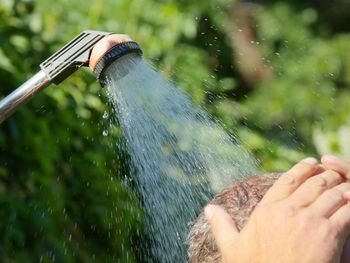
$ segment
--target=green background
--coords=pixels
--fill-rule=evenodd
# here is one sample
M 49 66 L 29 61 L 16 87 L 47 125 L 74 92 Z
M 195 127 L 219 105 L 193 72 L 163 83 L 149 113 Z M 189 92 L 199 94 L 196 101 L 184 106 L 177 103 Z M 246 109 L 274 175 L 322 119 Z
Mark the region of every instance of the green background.
M 181 0 L 88 0 L 84 1 L 66 0 L 0 0 L 0 94 L 5 96 L 40 69 L 39 64 L 83 30 L 92 29 L 128 34 L 142 46 L 146 59 L 191 96 L 194 103 L 201 106 L 220 120 L 228 131 L 237 134 L 244 145 L 261 162 L 261 171 L 284 171 L 302 157 L 333 153 L 350 160 L 350 47 L 349 1 L 343 0 L 327 1 L 323 0 L 303 1 L 294 0 L 245 2 L 222 0 L 185 1 Z M 137 248 L 147 241 L 142 233 L 143 218 L 137 195 L 122 179 L 129 173 L 127 155 L 122 147 L 117 147 L 122 131 L 110 127 L 110 120 L 102 118 L 105 111 L 109 112 L 110 108 L 105 95 L 91 73 L 84 68 L 58 86 L 51 86 L 19 110 L 0 126 L 0 262 L 153 262 L 142 257 L 142 250 Z M 108 137 L 102 134 L 109 129 Z

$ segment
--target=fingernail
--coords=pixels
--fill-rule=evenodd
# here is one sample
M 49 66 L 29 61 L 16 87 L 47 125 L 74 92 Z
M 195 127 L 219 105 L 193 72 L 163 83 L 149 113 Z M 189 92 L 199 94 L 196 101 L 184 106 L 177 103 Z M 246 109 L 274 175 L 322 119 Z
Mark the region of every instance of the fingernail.
M 301 162 L 307 163 L 312 165 L 316 165 L 318 162 L 319 161 L 315 158 L 313 157 L 310 157 L 303 159 Z
M 207 220 L 211 220 L 211 219 L 213 216 L 213 205 L 207 205 L 205 208 L 204 212 L 205 214 L 205 218 L 206 216 Z
M 323 155 L 322 157 L 323 161 L 325 159 L 329 161 L 337 161 L 341 160 L 337 157 L 333 155 L 327 154 L 328 155 Z

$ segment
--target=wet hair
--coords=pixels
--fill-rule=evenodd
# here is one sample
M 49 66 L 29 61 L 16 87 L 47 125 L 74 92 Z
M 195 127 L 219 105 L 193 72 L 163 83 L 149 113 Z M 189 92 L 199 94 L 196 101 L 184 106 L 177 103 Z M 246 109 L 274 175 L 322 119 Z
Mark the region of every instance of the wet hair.
M 210 204 L 218 205 L 225 209 L 234 221 L 239 231 L 243 228 L 255 207 L 259 202 L 267 191 L 281 174 L 279 173 L 269 173 L 256 176 L 243 180 L 237 181 L 232 187 L 225 190 L 214 197 Z M 210 226 L 204 215 L 204 212 L 201 213 L 193 225 L 188 236 L 187 242 L 188 244 L 188 255 L 190 263 L 221 263 L 221 256 L 215 243 L 214 237 L 212 236 Z

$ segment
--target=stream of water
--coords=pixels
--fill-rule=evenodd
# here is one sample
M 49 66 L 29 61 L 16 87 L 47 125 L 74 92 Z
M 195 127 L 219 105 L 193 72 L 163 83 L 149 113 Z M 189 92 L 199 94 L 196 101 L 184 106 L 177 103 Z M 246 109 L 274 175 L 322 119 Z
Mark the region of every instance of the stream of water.
M 145 258 L 145 262 L 160 262 L 165 263 L 186 262 L 186 247 L 185 242 L 190 222 L 194 220 L 205 203 L 217 192 L 228 186 L 232 185 L 233 181 L 256 173 L 256 164 L 233 136 L 227 134 L 217 121 L 208 115 L 204 110 L 194 106 L 188 96 L 171 82 L 165 78 L 140 57 L 131 54 L 123 57 L 112 64 L 107 70 L 108 92 L 116 112 L 116 117 L 123 131 L 128 151 L 136 173 L 135 181 L 143 204 L 146 217 L 146 231 L 150 239 L 151 245 L 149 254 L 152 259 Z

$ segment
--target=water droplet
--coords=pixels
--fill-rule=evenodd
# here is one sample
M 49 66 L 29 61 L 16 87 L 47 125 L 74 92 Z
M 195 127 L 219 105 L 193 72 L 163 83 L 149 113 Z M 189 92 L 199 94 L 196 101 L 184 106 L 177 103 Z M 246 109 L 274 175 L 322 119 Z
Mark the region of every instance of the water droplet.
M 106 137 L 107 135 L 108 137 L 108 130 L 104 130 L 102 133 L 102 135 Z
M 106 111 L 104 111 L 102 118 L 105 119 L 107 119 L 109 117 L 109 113 Z

